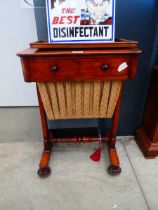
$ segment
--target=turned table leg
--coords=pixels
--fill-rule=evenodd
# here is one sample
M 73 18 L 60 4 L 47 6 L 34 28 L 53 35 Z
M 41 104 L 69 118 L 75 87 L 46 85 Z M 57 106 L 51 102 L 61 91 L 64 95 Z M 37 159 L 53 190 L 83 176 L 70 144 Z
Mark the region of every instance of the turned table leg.
M 42 127 L 44 142 L 44 148 L 39 165 L 38 175 L 41 177 L 46 177 L 50 175 L 51 173 L 51 168 L 49 166 L 49 160 L 50 160 L 52 144 L 50 139 L 49 134 L 47 120 L 46 114 L 44 109 L 40 94 L 38 88 L 37 84 L 36 86 L 38 99 L 39 105 L 40 114 Z
M 116 138 L 118 126 L 119 117 L 120 109 L 121 99 L 122 91 L 122 87 L 123 83 L 122 82 L 121 87 L 120 94 L 116 105 L 114 113 L 112 119 L 112 127 L 110 132 L 109 133 L 107 145 L 108 147 L 108 151 L 110 162 L 110 164 L 108 168 L 108 173 L 111 175 L 119 175 L 121 173 L 121 169 L 119 160 L 116 148 L 115 146 L 116 142 Z

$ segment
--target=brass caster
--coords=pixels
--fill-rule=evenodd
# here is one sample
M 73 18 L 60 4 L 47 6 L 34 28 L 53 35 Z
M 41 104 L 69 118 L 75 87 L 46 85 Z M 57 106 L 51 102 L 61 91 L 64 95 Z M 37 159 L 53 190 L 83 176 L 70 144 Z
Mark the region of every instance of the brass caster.
M 118 166 L 109 165 L 108 169 L 107 170 L 109 174 L 113 176 L 118 175 L 121 173 L 121 168 Z
M 47 168 L 39 168 L 38 173 L 37 171 L 38 176 L 42 178 L 47 177 L 51 174 L 51 168 L 49 167 L 45 167 Z

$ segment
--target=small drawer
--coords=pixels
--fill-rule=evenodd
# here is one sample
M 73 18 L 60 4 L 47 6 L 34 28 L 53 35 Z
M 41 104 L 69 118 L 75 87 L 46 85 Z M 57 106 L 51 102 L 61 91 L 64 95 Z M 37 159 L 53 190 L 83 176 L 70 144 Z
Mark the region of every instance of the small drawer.
M 79 72 L 80 76 L 84 75 L 85 77 L 95 76 L 96 78 L 105 79 L 109 76 L 128 76 L 128 71 L 129 59 L 126 55 L 125 57 L 107 57 L 96 59 L 84 59 L 80 60 L 80 68 Z
M 49 57 L 51 58 L 37 58 L 24 60 L 25 66 L 24 64 L 25 71 L 27 67 L 27 71 L 29 71 L 29 80 L 31 81 L 35 81 L 39 82 L 44 81 L 65 80 L 67 80 L 71 79 L 76 76 L 77 71 L 78 67 L 77 63 L 75 60 L 61 59 L 56 59 Z

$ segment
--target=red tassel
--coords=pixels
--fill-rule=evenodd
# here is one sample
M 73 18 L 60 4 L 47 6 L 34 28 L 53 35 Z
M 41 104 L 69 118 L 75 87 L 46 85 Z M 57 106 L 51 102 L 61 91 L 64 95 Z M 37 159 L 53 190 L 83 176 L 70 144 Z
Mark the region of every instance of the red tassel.
M 90 154 L 90 159 L 94 161 L 100 161 L 101 153 L 101 147 L 99 147 L 91 156 Z

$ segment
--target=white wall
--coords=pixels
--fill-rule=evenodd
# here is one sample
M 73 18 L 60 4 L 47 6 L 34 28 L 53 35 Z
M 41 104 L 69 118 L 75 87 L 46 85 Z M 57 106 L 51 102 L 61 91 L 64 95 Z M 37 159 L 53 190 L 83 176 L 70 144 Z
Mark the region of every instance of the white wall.
M 4 0 L 0 2 L 0 106 L 32 106 L 37 105 L 37 100 L 35 88 L 35 84 L 31 83 L 25 83 L 23 79 L 22 71 L 21 67 L 20 58 L 16 56 L 17 52 L 29 47 L 29 43 L 37 40 L 36 27 L 35 23 L 34 10 L 32 9 L 27 9 L 21 8 L 20 0 Z

